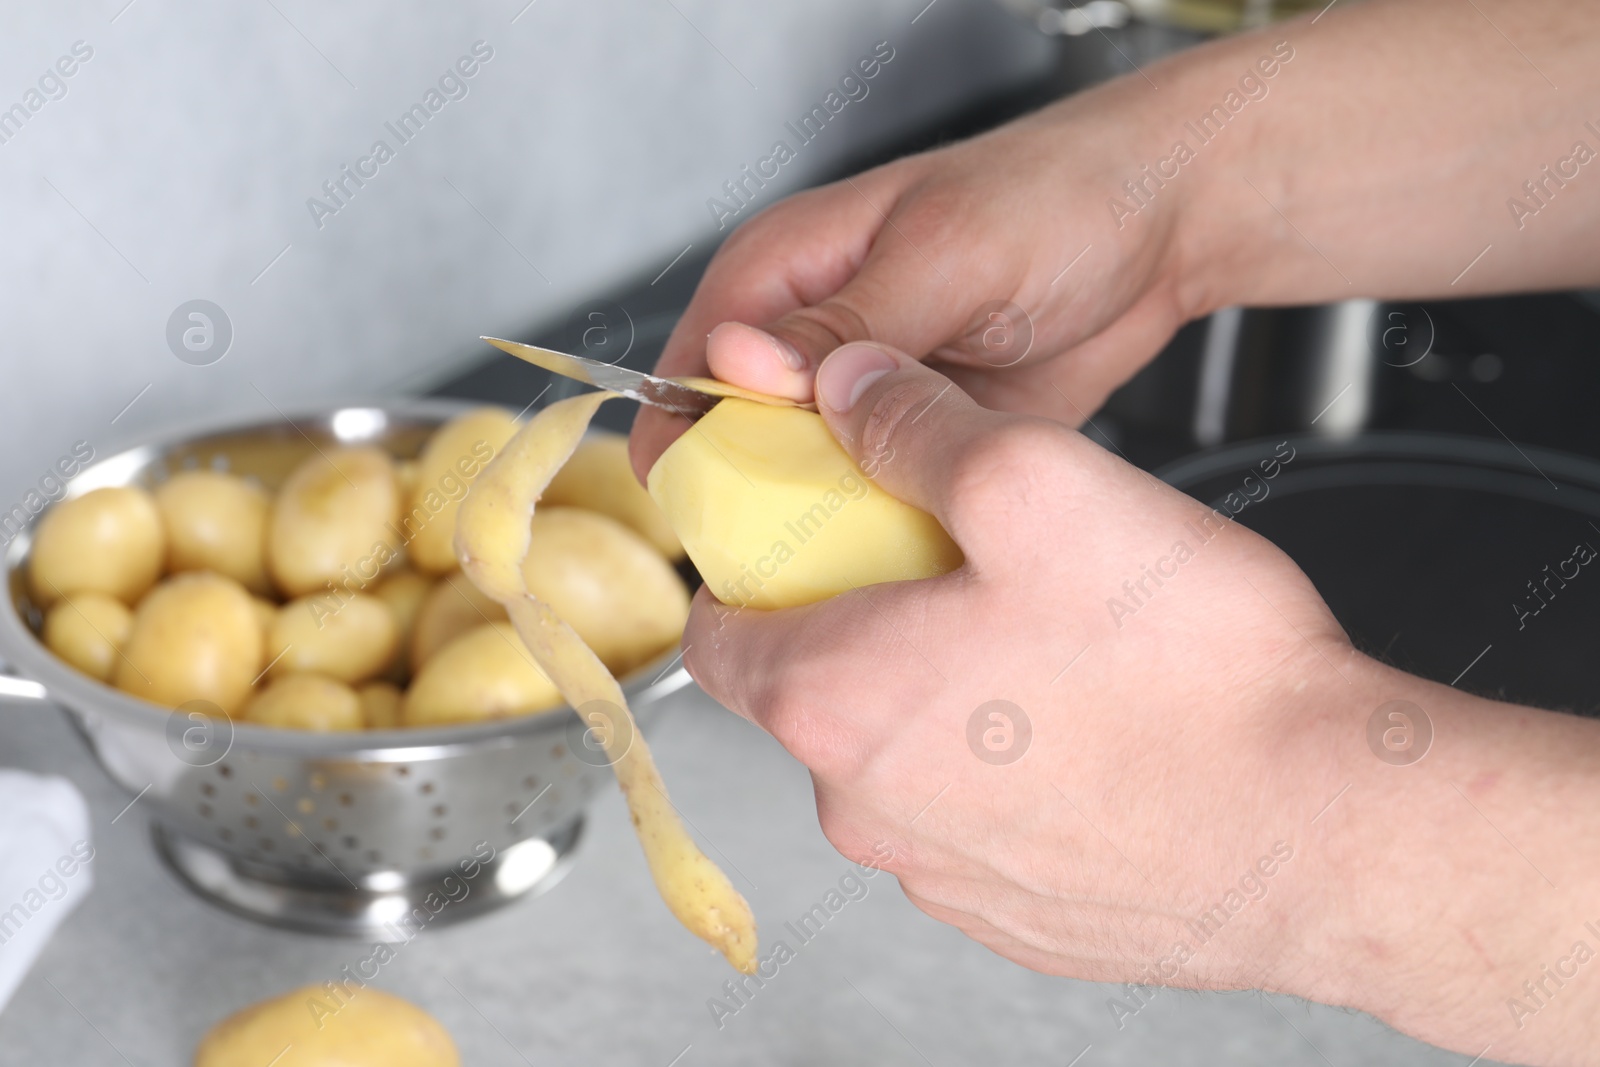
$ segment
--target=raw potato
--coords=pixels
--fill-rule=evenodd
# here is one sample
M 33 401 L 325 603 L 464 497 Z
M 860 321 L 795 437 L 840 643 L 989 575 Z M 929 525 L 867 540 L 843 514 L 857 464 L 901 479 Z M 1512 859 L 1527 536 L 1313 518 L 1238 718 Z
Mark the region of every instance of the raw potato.
M 252 602 L 265 639 L 269 634 L 278 613 L 280 606 L 272 601 L 261 597 L 253 597 Z M 263 662 L 271 660 L 269 655 Z
M 73 667 L 102 682 L 110 682 L 115 672 L 119 655 L 132 630 L 133 614 L 121 601 L 101 593 L 82 592 L 59 601 L 46 614 L 43 629 L 43 641 L 49 649 Z
M 330 448 L 307 458 L 287 478 L 272 508 L 267 543 L 269 569 L 278 586 L 291 597 L 327 589 L 330 583 L 341 589 L 374 577 L 379 569 L 398 556 L 392 526 L 399 516 L 400 500 L 394 462 L 387 452 L 373 446 Z
M 364 727 L 363 704 L 355 691 L 340 681 L 317 674 L 290 674 L 278 678 L 253 697 L 245 707 L 242 717 L 243 721 L 267 727 L 322 732 L 358 731 Z
M 600 431 L 590 431 L 545 490 L 540 499 L 541 506 L 566 506 L 584 508 L 604 514 L 624 524 L 653 544 L 662 555 L 674 562 L 684 558 L 684 549 L 666 517 L 635 476 L 628 455 L 626 436 Z
M 741 399 L 723 400 L 665 451 L 648 475 L 649 492 L 668 516 L 710 591 L 726 604 L 771 609 L 809 604 L 871 584 L 936 576 L 961 566 L 963 555 L 935 518 L 879 490 L 839 445 L 818 414 L 793 408 L 777 408 Z
M 415 675 L 437 651 L 457 636 L 486 623 L 507 620 L 507 614 L 503 606 L 487 596 L 462 575 L 454 573 L 433 586 L 417 613 L 409 649 L 411 670 Z
M 150 493 L 135 487 L 105 487 L 59 503 L 45 513 L 34 536 L 29 563 L 30 586 L 35 600 L 46 608 L 61 597 L 81 592 L 103 592 L 131 606 L 159 579 L 165 554 L 165 537 L 159 512 Z
M 460 1057 L 447 1031 L 435 1019 L 415 1005 L 368 985 L 336 994 L 313 984 L 246 1008 L 217 1024 L 195 1050 L 194 1067 L 351 1067 L 460 1067 Z
M 408 500 L 416 484 L 418 469 L 416 460 L 401 460 L 396 463 L 396 470 L 397 484 L 401 494 L 402 500 Z
M 528 550 L 521 569 L 527 591 L 544 602 L 575 631 L 615 676 L 622 676 L 680 640 L 689 609 L 689 593 L 673 568 L 648 541 L 611 517 L 575 508 L 540 507 L 532 517 Z
M 265 559 L 267 520 L 272 499 L 262 487 L 235 475 L 205 469 L 176 473 L 156 489 L 154 496 L 167 534 L 167 571 L 211 570 L 235 579 L 257 595 L 271 591 Z
M 403 701 L 403 692 L 392 683 L 381 681 L 366 683 L 357 690 L 361 706 L 364 728 L 377 730 L 398 728 L 402 725 L 401 708 Z
M 263 638 L 252 598 L 236 580 L 208 572 L 193 572 L 170 577 L 141 601 L 134 614 L 133 626 L 114 675 L 116 688 L 171 709 L 193 700 L 205 700 L 231 716 L 244 702 L 262 665 Z
M 401 715 L 405 726 L 450 725 L 529 714 L 561 706 L 561 695 L 519 640 L 509 621 L 482 625 L 452 640 L 423 666 L 405 694 Z
M 401 680 L 409 674 L 409 652 L 416 619 L 429 592 L 435 584 L 433 580 L 408 569 L 401 569 L 387 577 L 371 593 L 388 605 L 395 619 L 398 630 L 398 647 L 392 667 Z
M 342 604 L 331 595 L 315 595 L 295 599 L 279 609 L 267 639 L 266 654 L 273 677 L 297 673 L 317 673 L 351 684 L 367 680 L 384 669 L 392 660 L 398 646 L 398 627 L 391 609 L 379 598 L 358 593 L 345 596 Z
M 640 735 L 621 688 L 588 646 L 552 609 L 527 591 L 520 571 L 532 538 L 529 517 L 549 480 L 577 446 L 598 407 L 610 394 L 586 394 L 552 404 L 527 424 L 497 457 L 459 512 L 456 551 L 471 582 L 506 605 L 519 637 L 585 724 L 600 738 L 629 808 L 631 818 L 658 892 L 675 917 L 690 931 L 720 951 L 733 967 L 749 975 L 757 970 L 758 937 L 752 910 L 725 874 L 696 846 L 671 802 L 645 739 Z
M 517 429 L 515 420 L 507 411 L 496 407 L 484 407 L 463 413 L 444 424 L 430 438 L 417 459 L 414 485 L 401 523 L 413 564 L 426 573 L 443 574 L 457 569 L 453 548 L 455 522 L 460 503 L 474 479 Z

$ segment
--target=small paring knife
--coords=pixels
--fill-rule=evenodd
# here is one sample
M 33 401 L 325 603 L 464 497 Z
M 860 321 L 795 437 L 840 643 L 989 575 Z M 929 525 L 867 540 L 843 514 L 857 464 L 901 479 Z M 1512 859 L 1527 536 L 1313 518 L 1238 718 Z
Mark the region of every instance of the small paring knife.
M 790 407 L 816 411 L 815 405 L 755 392 L 713 379 L 700 377 L 665 378 L 571 354 L 491 337 L 480 337 L 503 351 L 556 374 L 617 394 L 634 401 L 666 409 L 692 420 L 703 416 L 721 399 L 735 397 L 779 407 Z

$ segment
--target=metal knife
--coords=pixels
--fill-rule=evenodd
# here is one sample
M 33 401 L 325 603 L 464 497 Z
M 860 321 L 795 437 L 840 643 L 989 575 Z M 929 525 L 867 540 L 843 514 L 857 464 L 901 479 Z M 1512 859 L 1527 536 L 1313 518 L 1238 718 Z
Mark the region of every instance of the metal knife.
M 665 378 L 571 354 L 491 337 L 481 337 L 486 341 L 505 352 L 552 372 L 642 403 L 667 409 L 692 420 L 704 415 L 722 398 L 736 397 L 779 407 L 792 407 L 815 411 L 815 405 L 759 393 L 713 379 L 699 377 Z

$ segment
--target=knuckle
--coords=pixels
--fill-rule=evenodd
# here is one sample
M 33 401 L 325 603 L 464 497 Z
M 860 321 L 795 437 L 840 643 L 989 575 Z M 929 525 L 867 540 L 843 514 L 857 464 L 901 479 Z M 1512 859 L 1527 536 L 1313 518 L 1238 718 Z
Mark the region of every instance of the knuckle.
M 1067 434 L 1071 431 L 1039 419 L 1008 420 L 953 457 L 950 468 L 950 495 L 954 510 L 983 514 L 1029 512 L 1036 513 L 1050 509 L 1065 497 L 1068 466 Z
M 896 435 L 933 402 L 941 388 L 939 380 L 919 375 L 916 379 L 896 381 L 877 394 L 862 424 L 858 446 L 861 458 L 864 462 L 894 455 Z

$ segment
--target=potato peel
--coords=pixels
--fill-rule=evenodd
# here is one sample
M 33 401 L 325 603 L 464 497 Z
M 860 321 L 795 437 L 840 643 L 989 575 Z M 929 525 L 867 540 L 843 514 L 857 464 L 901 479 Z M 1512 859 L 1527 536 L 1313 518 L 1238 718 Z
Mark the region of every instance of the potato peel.
M 752 910 L 722 870 L 707 858 L 690 836 L 668 796 L 658 770 L 616 680 L 573 629 L 526 589 L 521 570 L 530 542 L 529 523 L 541 493 L 576 448 L 600 404 L 615 394 L 590 392 L 548 406 L 523 427 L 481 473 L 459 509 L 454 545 L 466 576 L 487 595 L 504 605 L 523 643 L 566 700 L 601 739 L 622 791 L 654 881 L 667 907 L 687 929 L 719 950 L 737 970 L 755 973 L 758 942 Z

